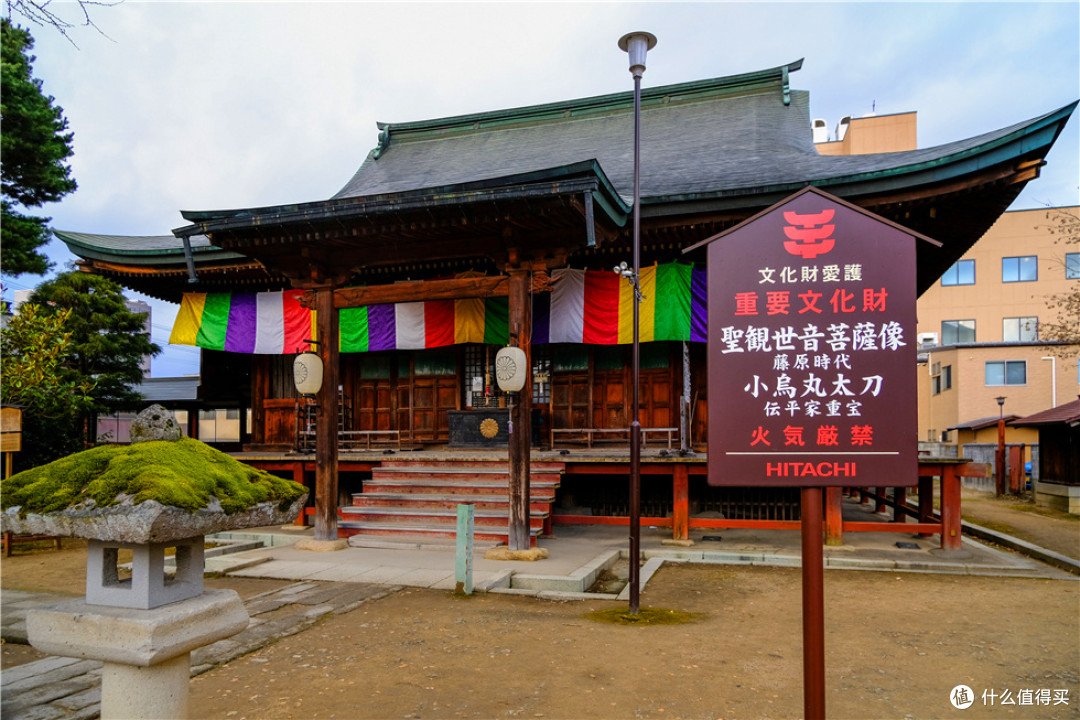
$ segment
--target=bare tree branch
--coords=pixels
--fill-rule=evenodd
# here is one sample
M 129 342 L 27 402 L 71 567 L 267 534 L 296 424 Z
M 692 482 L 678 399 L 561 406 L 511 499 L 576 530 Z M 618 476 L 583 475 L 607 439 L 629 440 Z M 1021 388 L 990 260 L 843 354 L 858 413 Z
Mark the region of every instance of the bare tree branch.
M 78 47 L 69 35 L 68 31 L 77 27 L 92 27 L 105 38 L 109 36 L 91 19 L 90 8 L 95 7 L 112 7 L 119 4 L 124 0 L 117 0 L 113 2 L 98 0 L 77 0 L 76 4 L 82 16 L 81 22 L 68 20 L 55 12 L 49 7 L 54 0 L 5 0 L 8 17 L 14 17 L 16 14 L 37 25 L 44 27 L 51 27 L 57 31 L 76 47 Z M 72 3 L 65 3 L 69 8 Z

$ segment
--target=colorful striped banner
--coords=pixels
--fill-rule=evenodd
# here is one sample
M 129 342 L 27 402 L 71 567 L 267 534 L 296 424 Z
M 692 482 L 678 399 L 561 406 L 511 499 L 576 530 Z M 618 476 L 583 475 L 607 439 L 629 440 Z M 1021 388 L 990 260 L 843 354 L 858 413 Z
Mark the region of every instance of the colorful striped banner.
M 433 301 L 377 305 L 340 309 L 339 322 L 340 352 L 362 352 L 398 349 L 419 349 L 440 347 L 460 343 L 481 343 L 505 345 L 508 341 L 508 300 L 501 298 Z
M 306 340 L 315 337 L 314 312 L 301 306 L 298 299 L 302 291 L 295 291 L 248 294 L 213 293 L 185 293 L 169 340 L 170 344 L 191 345 L 209 349 L 243 353 L 274 354 L 293 354 L 307 349 Z
M 444 300 L 377 305 L 339 310 L 340 353 L 434 348 L 463 343 L 508 344 L 509 317 L 507 297 L 482 299 Z M 185 293 L 169 342 L 231 352 L 266 354 L 292 354 L 308 348 L 305 340 L 315 337 L 315 312 L 299 305 L 300 290 L 252 294 L 226 293 Z M 553 292 L 533 296 L 533 343 L 625 344 L 632 343 L 633 290 L 628 281 L 611 272 L 565 269 L 553 271 Z M 640 341 L 705 341 L 707 337 L 705 270 L 671 262 L 641 269 Z
M 590 271 L 563 269 L 552 272 L 553 285 L 550 297 L 538 296 L 534 299 L 533 343 L 630 344 L 633 340 L 633 288 L 627 280 L 609 271 Z M 678 262 L 641 268 L 640 281 L 643 298 L 639 308 L 639 338 L 641 342 L 662 341 L 705 341 L 707 320 L 705 271 Z

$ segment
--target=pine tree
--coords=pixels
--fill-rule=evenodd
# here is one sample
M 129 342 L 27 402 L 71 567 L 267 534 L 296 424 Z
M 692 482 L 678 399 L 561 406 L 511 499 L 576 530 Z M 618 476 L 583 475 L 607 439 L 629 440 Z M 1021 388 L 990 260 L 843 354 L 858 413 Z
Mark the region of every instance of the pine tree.
M 2 69 L 0 103 L 0 182 L 2 201 L 0 260 L 5 273 L 15 276 L 25 273 L 44 274 L 51 264 L 38 249 L 50 240 L 49 218 L 24 215 L 18 208 L 34 208 L 56 201 L 75 190 L 77 186 L 66 160 L 73 154 L 72 139 L 62 108 L 54 105 L 54 97 L 43 95 L 40 80 L 32 77 L 32 64 L 35 59 L 29 52 L 33 47 L 33 39 L 28 31 L 11 24 L 10 19 L 4 18 L 0 30 L 2 37 Z

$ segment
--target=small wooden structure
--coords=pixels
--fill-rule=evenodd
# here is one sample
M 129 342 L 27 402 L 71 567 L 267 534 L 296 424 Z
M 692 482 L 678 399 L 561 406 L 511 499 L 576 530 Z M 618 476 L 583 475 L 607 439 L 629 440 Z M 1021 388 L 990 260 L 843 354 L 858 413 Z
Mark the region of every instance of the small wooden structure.
M 13 474 L 13 453 L 21 451 L 22 429 L 22 408 L 15 405 L 5 404 L 0 409 L 0 451 L 3 455 L 3 477 L 8 477 Z

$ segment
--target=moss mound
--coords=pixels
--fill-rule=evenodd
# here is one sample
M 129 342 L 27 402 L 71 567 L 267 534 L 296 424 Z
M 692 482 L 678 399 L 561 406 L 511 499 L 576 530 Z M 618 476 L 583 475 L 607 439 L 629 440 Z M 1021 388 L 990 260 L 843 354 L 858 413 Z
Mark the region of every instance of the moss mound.
M 237 513 L 260 503 L 277 501 L 283 511 L 305 492 L 302 485 L 246 465 L 198 440 L 183 438 L 178 441 L 154 441 L 125 446 L 107 445 L 76 453 L 51 463 L 16 474 L 0 482 L 0 505 L 4 510 L 18 505 L 21 515 L 59 511 L 93 499 L 99 507 L 114 505 L 131 495 L 134 505 L 150 500 L 191 511 L 207 508 L 215 496 L 226 514 Z
M 692 622 L 698 619 L 701 615 L 681 611 L 659 608 L 641 607 L 638 614 L 630 613 L 628 608 L 617 608 L 587 613 L 586 617 L 592 621 L 623 625 L 634 625 L 641 626 L 682 624 Z

